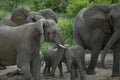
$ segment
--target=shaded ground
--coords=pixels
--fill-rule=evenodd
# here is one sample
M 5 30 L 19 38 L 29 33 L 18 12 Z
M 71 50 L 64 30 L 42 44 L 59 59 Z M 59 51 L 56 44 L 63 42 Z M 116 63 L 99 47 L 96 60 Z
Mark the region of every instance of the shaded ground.
M 110 77 L 111 75 L 112 70 L 111 72 L 111 67 L 112 66 L 108 65 L 112 63 L 112 59 L 111 61 L 112 57 L 110 57 L 111 55 L 108 57 L 110 58 L 110 62 L 107 58 L 106 60 L 108 60 L 109 64 L 107 63 L 108 64 L 106 65 L 110 67 L 108 69 L 98 68 L 97 66 L 96 71 L 97 72 L 96 75 L 86 75 L 86 80 L 120 80 L 120 78 L 114 78 Z M 19 76 L 9 77 L 5 75 L 8 71 L 9 72 L 16 70 L 16 66 L 10 66 L 9 68 L 8 66 L 6 70 L 0 70 L 0 80 L 23 80 L 22 77 L 23 76 Z M 41 80 L 70 80 L 70 76 L 69 73 L 65 73 L 67 70 L 65 65 L 63 64 L 64 77 L 63 78 L 59 78 L 59 73 L 57 69 L 56 73 L 56 77 L 55 78 L 47 77 L 43 76 L 42 74 L 44 67 L 44 65 L 41 69 Z M 87 54 L 87 58 L 89 62 L 89 58 Z M 78 80 L 77 78 L 76 80 Z

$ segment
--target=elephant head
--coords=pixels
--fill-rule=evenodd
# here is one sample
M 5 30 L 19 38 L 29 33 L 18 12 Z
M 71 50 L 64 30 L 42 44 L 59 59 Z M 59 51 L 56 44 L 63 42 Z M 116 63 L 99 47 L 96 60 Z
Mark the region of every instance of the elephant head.
M 52 42 L 56 44 L 58 48 L 57 53 L 57 55 L 55 59 L 56 59 L 53 65 L 51 75 L 54 76 L 55 71 L 59 63 L 62 58 L 62 56 L 64 52 L 66 49 L 65 45 L 64 47 L 64 42 L 60 29 L 59 29 L 57 24 L 54 20 L 46 19 L 42 19 L 43 28 L 41 29 L 40 27 L 39 31 L 40 29 L 43 34 L 42 35 L 44 36 L 44 40 L 48 42 Z M 38 23 L 39 21 L 36 22 L 39 24 L 37 24 L 38 26 L 42 24 L 40 23 L 41 24 Z
M 58 22 L 56 13 L 51 9 L 44 9 L 39 11 L 40 15 L 41 15 L 46 19 L 51 19 L 55 21 L 57 23 Z
M 0 22 L 0 24 L 7 25 L 13 27 L 25 24 L 26 22 L 27 24 L 27 17 L 29 12 L 30 11 L 24 8 L 18 8 L 14 10 L 10 13 L 10 14 L 4 17 Z
M 39 14 L 41 13 L 37 12 L 32 12 L 34 11 L 30 12 L 29 13 L 27 18 L 27 22 L 35 22 L 39 20 L 40 19 L 44 19 L 44 17 Z
M 120 37 L 120 24 L 119 26 L 120 22 L 120 12 L 119 14 L 120 10 L 120 4 L 112 4 L 114 5 L 110 5 L 108 9 L 108 11 L 106 15 L 107 15 L 107 19 L 108 19 L 112 29 L 113 29 L 113 33 L 111 37 L 107 43 L 103 51 L 103 53 L 106 53 L 115 43 Z
M 17 26 L 22 25 L 26 23 L 27 23 L 27 17 L 29 12 L 30 11 L 24 8 L 18 8 L 12 11 L 12 13 L 11 18 L 12 22 L 16 24 Z

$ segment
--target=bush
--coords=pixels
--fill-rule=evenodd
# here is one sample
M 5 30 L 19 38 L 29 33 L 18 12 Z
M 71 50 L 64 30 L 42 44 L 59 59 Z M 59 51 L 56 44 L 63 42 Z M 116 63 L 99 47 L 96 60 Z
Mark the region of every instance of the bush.
M 69 44 L 70 45 L 75 43 L 73 37 L 72 33 L 70 32 L 72 32 L 72 28 L 73 18 L 69 18 L 67 15 L 63 14 L 59 14 L 58 17 L 58 25 L 60 28 L 64 37 L 65 43 L 65 44 Z
M 67 11 L 70 16 L 74 17 L 82 8 L 91 6 L 93 3 L 90 3 L 89 5 L 89 0 L 69 0 L 69 3 L 67 7 Z
M 68 3 L 68 0 L 36 0 L 32 1 L 33 5 L 32 3 L 33 6 L 31 6 L 31 9 L 37 11 L 41 9 L 48 8 L 50 8 L 57 12 L 66 12 L 66 7 Z
M 95 0 L 94 4 L 111 4 L 111 1 L 113 0 Z
M 5 16 L 6 16 L 8 12 L 6 11 L 0 11 L 0 20 Z

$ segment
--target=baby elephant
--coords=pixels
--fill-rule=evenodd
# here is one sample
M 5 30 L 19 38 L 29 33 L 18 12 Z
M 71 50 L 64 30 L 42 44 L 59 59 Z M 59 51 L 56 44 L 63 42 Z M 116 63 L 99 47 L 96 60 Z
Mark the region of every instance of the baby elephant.
M 78 45 L 73 45 L 75 46 L 68 47 L 65 53 L 65 57 L 67 61 L 67 64 L 71 74 L 71 80 L 72 80 L 76 79 L 74 78 L 78 76 L 77 69 L 79 70 L 80 78 L 80 80 L 85 80 L 85 75 L 84 71 L 85 67 L 85 59 L 84 48 L 82 46 Z
M 45 75 L 49 75 L 50 73 L 50 68 L 52 68 L 56 57 L 57 55 L 57 49 L 53 49 L 46 51 L 44 54 L 45 66 L 43 74 Z M 58 66 L 60 73 L 60 77 L 63 77 L 62 64 L 62 60 L 61 60 Z

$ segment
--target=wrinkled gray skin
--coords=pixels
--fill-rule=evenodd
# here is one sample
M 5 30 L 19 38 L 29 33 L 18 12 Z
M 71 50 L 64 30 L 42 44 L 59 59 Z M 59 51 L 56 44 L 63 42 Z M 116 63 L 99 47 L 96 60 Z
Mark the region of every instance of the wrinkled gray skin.
M 39 20 L 39 19 L 43 19 L 45 18 L 41 15 L 40 14 L 39 12 L 35 12 L 31 11 L 33 12 L 29 12 L 27 20 L 27 22 L 35 22 Z
M 120 53 L 119 55 L 120 49 L 120 45 L 119 41 L 120 33 L 119 29 L 120 17 L 120 13 L 119 15 L 120 9 L 120 4 L 106 5 L 102 5 L 98 4 L 100 5 L 95 5 L 85 10 L 86 9 L 84 9 L 78 13 L 75 19 L 73 26 L 73 32 L 75 39 L 79 45 L 81 45 L 85 48 L 92 50 L 92 54 L 90 63 L 86 71 L 88 75 L 89 74 L 95 74 L 95 70 L 94 70 L 96 65 L 98 56 L 101 49 L 102 50 L 104 47 L 103 54 L 107 53 L 108 49 L 112 48 L 114 60 L 113 64 L 112 75 L 114 77 L 120 77 L 120 71 L 119 67 L 120 59 L 119 61 Z
M 10 13 L 10 14 L 4 17 L 0 22 L 0 24 L 8 25 L 9 26 L 13 27 L 22 25 L 27 23 L 27 18 L 28 14 L 30 11 L 24 8 L 18 8 L 14 10 Z
M 17 8 L 13 10 L 10 14 L 6 16 L 0 21 L 0 25 L 7 25 L 13 27 L 14 27 L 28 23 L 27 22 L 27 15 L 29 12 L 30 11 L 24 8 Z M 6 69 L 6 67 L 5 66 L 0 64 L 0 69 Z M 16 71 L 14 72 L 13 73 L 13 74 L 10 73 L 10 75 L 12 75 L 18 74 L 18 69 L 16 73 Z M 8 72 L 8 74 L 9 74 L 9 73 Z
M 51 9 L 47 8 L 49 9 L 43 9 L 39 11 L 40 15 L 41 15 L 46 19 L 51 19 L 55 21 L 57 24 L 58 21 L 56 13 Z
M 56 13 L 51 9 L 42 9 L 44 10 L 40 10 L 39 12 L 32 12 L 34 11 L 30 12 L 29 12 L 27 20 L 29 22 L 35 22 L 41 18 L 50 19 L 54 20 L 56 23 L 58 22 Z
M 52 68 L 54 61 L 55 63 L 55 58 L 57 55 L 57 49 L 53 49 L 46 51 L 44 54 L 44 56 L 45 66 L 43 74 L 47 76 L 48 75 L 50 75 L 50 70 L 51 72 L 50 68 Z M 62 62 L 66 63 L 64 57 L 63 57 L 58 65 L 59 70 L 60 74 L 60 78 L 61 77 L 65 76 L 63 75 L 62 66 Z
M 57 24 L 52 20 L 39 20 L 38 22 L 34 23 L 30 23 L 17 27 L 13 27 L 7 26 L 5 25 L 0 27 L 0 60 L 0 64 L 7 66 L 14 65 L 18 64 L 17 65 L 22 71 L 24 75 L 25 80 L 40 80 L 40 58 L 39 51 L 41 43 L 41 37 L 42 39 L 44 34 L 44 40 L 48 42 L 52 42 L 56 44 L 63 44 L 63 41 L 62 36 L 59 29 L 58 28 Z M 58 53 L 60 54 L 63 50 L 60 46 L 58 49 L 59 51 Z
M 14 27 L 25 24 L 31 22 L 35 22 L 39 20 L 40 19 L 44 18 L 44 15 L 46 19 L 52 19 L 57 22 L 57 17 L 55 13 L 52 9 L 49 9 L 41 10 L 40 13 L 36 12 L 31 12 L 28 10 L 24 8 L 18 8 L 14 10 L 10 13 L 12 14 L 8 14 L 10 15 L 4 17 L 0 22 L 0 25 L 7 25 L 13 27 Z M 0 69 L 5 69 L 5 66 L 0 64 Z M 14 73 L 9 75 L 12 75 L 18 74 L 18 71 L 16 72 L 17 71 L 13 72 Z M 42 13 L 43 16 L 41 16 Z
M 18 8 L 14 10 L 10 13 L 10 14 L 4 17 L 0 22 L 0 24 L 8 25 L 9 26 L 13 27 L 18 26 L 31 22 L 35 22 L 40 19 L 43 18 L 47 19 L 51 19 L 55 21 L 57 23 L 58 22 L 56 14 L 52 9 L 45 9 L 41 10 L 38 12 L 33 12 L 32 10 L 32 12 L 24 8 Z
M 120 64 L 119 66 L 120 60 L 120 53 L 119 55 L 120 51 L 120 28 L 119 30 L 120 26 L 119 24 L 120 22 L 120 12 L 119 14 L 120 10 L 120 4 L 112 4 L 114 5 L 110 5 L 108 8 L 109 13 L 107 17 L 108 18 L 110 23 L 113 28 L 113 33 L 111 37 L 107 43 L 105 47 L 102 52 L 103 52 L 102 57 L 101 61 L 102 60 L 103 60 L 102 64 L 104 65 L 104 59 L 107 52 L 111 47 L 113 51 L 113 71 L 112 76 L 115 77 L 120 77 Z
M 75 46 L 68 47 L 65 53 L 65 56 L 67 63 L 69 69 L 71 74 L 71 80 L 74 80 L 77 76 L 78 78 L 78 73 L 77 68 L 79 71 L 80 80 L 86 80 L 85 77 L 85 71 L 84 73 L 85 65 L 85 55 L 84 48 L 82 46 L 78 45 L 73 45 Z
M 40 58 L 40 62 L 42 67 L 44 64 L 44 56 L 42 52 L 41 51 L 39 52 Z

